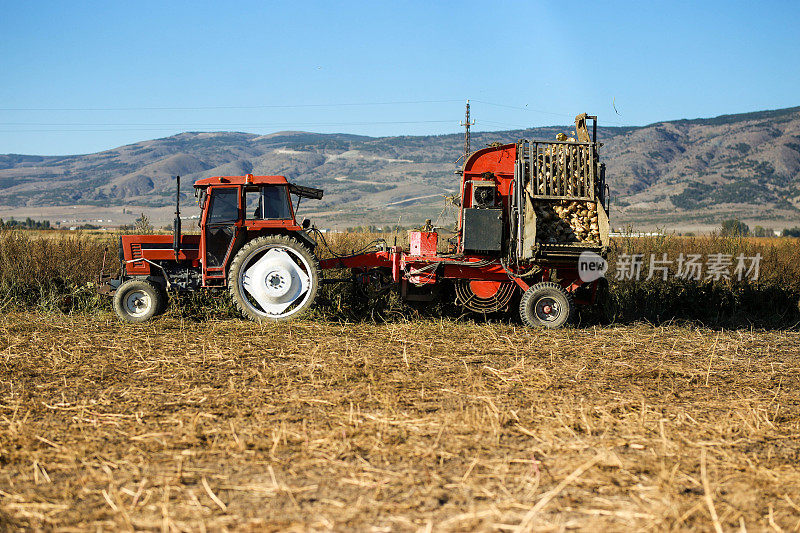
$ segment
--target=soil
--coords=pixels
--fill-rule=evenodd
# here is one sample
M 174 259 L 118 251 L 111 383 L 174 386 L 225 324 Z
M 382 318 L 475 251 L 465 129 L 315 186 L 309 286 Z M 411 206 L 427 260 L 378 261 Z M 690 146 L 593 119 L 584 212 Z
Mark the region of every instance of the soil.
M 603 531 L 724 529 L 799 530 L 800 521 L 800 332 L 718 331 L 687 326 L 633 325 L 551 331 L 449 320 L 345 324 L 307 321 L 277 325 L 258 325 L 240 320 L 193 322 L 167 317 L 145 325 L 122 325 L 110 315 L 72 316 L 20 313 L 0 316 L 0 530 L 131 530 L 550 531 L 569 529 Z

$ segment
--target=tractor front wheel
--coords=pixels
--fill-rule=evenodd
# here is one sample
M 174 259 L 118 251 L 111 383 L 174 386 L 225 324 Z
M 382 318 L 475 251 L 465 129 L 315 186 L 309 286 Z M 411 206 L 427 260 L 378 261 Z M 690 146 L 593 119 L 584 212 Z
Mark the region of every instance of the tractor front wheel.
M 149 281 L 133 279 L 122 283 L 115 292 L 113 302 L 114 311 L 121 320 L 131 323 L 141 323 L 149 320 L 166 307 L 164 290 Z
M 520 302 L 520 315 L 524 324 L 531 327 L 543 327 L 551 329 L 563 327 L 572 319 L 575 312 L 575 305 L 571 294 L 559 285 L 551 282 L 542 282 L 531 286 L 523 295 Z
M 315 300 L 319 284 L 319 264 L 313 253 L 297 240 L 287 236 L 267 236 L 254 239 L 243 246 L 236 255 L 231 264 L 228 281 L 229 290 L 235 303 L 247 318 L 257 322 L 272 322 L 293 319 L 305 313 Z

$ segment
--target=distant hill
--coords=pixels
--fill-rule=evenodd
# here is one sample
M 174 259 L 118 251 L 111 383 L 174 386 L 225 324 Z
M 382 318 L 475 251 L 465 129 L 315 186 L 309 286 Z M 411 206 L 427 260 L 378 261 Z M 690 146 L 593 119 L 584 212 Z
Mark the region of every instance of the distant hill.
M 442 196 L 457 193 L 456 161 L 462 153 L 462 135 L 376 137 L 302 132 L 280 132 L 262 136 L 235 132 L 185 133 L 165 138 L 145 141 L 94 154 L 67 156 L 0 155 L 0 205 L 23 212 L 32 207 L 79 206 L 85 211 L 93 206 L 142 206 L 155 209 L 173 204 L 173 175 L 181 174 L 188 195 L 194 180 L 215 175 L 282 174 L 299 183 L 326 189 L 324 200 L 305 208 L 332 223 L 397 221 L 399 215 L 410 223 L 418 217 L 440 214 L 444 206 Z M 614 202 L 612 223 L 677 226 L 715 224 L 729 216 L 780 223 L 800 219 L 800 107 L 699 119 L 663 122 L 641 127 L 600 127 L 598 136 L 605 144 L 602 150 Z M 556 133 L 570 130 L 570 125 L 520 130 L 473 133 L 472 146 L 476 149 L 493 142 L 511 142 L 521 138 L 552 139 Z

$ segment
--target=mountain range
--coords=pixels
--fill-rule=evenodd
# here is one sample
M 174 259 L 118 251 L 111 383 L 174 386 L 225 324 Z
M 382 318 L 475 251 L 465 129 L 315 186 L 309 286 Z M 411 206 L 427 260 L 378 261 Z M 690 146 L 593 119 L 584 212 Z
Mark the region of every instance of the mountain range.
M 444 198 L 458 193 L 457 162 L 463 150 L 463 135 L 374 137 L 289 131 L 263 135 L 235 132 L 187 133 L 141 142 L 93 154 L 62 156 L 0 155 L 0 215 L 57 219 L 69 212 L 73 220 L 91 220 L 94 213 L 104 213 L 112 223 L 126 223 L 141 211 L 150 214 L 156 221 L 167 221 L 174 201 L 174 175 L 182 175 L 186 205 L 193 180 L 216 175 L 284 175 L 296 183 L 325 189 L 325 199 L 302 206 L 301 214 L 322 225 L 337 226 L 396 223 L 409 226 L 426 218 L 451 222 L 455 209 Z M 800 222 L 800 107 L 699 119 L 670 121 L 638 127 L 604 127 L 600 116 L 599 139 L 603 144 L 600 153 L 607 166 L 607 180 L 612 193 L 612 225 L 645 228 L 701 229 L 715 227 L 725 218 L 735 218 L 780 229 Z M 515 130 L 471 133 L 472 150 L 497 142 L 513 142 L 522 138 L 551 139 L 559 132 L 570 133 L 570 125 Z

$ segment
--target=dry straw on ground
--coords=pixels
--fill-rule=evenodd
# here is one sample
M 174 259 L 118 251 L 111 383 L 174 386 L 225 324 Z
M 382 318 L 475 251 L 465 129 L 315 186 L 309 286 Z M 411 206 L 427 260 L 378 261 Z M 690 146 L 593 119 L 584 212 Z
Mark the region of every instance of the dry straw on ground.
M 109 316 L 67 317 L 26 313 L 0 317 L 0 529 L 201 531 L 206 530 L 522 531 L 601 530 L 796 530 L 800 527 L 800 334 L 792 332 L 717 331 L 684 327 L 634 326 L 546 331 L 448 321 L 345 325 L 317 322 L 261 326 L 238 320 L 185 323 L 171 317 L 145 326 L 122 326 Z

